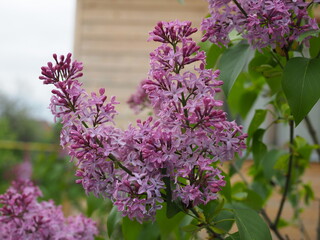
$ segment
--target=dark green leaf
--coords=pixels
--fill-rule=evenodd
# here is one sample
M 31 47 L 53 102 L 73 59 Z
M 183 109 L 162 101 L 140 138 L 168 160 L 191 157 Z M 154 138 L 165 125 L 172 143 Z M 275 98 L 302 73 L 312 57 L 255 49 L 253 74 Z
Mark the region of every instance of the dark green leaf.
M 268 199 L 268 198 L 272 192 L 273 187 L 270 187 L 266 181 L 254 181 L 251 185 L 251 189 L 257 193 L 263 200 L 263 205 Z
M 265 130 L 263 129 L 260 129 L 256 130 L 253 136 L 252 145 L 252 150 L 255 166 L 259 167 L 261 159 L 263 158 L 267 150 L 267 146 L 262 142 L 263 134 L 264 136 Z
M 231 47 L 224 52 L 220 59 L 218 63 L 218 68 L 221 72 L 220 79 L 224 81 L 223 89 L 226 95 L 228 95 L 235 81 L 239 75 L 244 69 L 252 58 L 254 54 L 254 50 L 250 46 L 249 44 L 244 41 L 238 42 L 238 44 Z
M 311 184 L 303 184 L 304 198 L 305 203 L 308 204 L 310 203 L 310 200 L 314 200 L 315 197 L 314 192 L 312 188 Z
M 220 47 L 214 44 L 212 44 L 208 52 L 207 53 L 206 64 L 206 68 L 214 68 L 218 60 L 221 55 L 225 50 L 225 47 Z
M 128 217 L 124 217 L 122 223 L 122 231 L 124 239 L 125 240 L 137 240 L 140 233 L 143 227 L 142 224 L 141 224 L 136 221 L 131 221 Z
M 225 230 L 215 226 L 211 226 L 211 228 L 214 232 L 218 234 L 223 234 L 227 232 Z
M 249 142 L 251 137 L 252 137 L 255 132 L 260 126 L 264 121 L 267 113 L 267 110 L 261 109 L 257 109 L 255 112 L 254 116 L 251 121 L 248 130 L 248 142 Z
M 261 167 L 263 171 L 264 175 L 267 180 L 270 180 L 274 174 L 275 173 L 275 169 L 274 167 L 276 163 L 279 158 L 283 153 L 283 151 L 274 149 L 265 154 L 261 161 Z
M 121 219 L 121 215 L 118 211 L 116 206 L 113 206 L 113 207 L 108 216 L 107 223 L 107 227 L 108 235 L 110 238 L 117 224 Z
M 272 240 L 271 235 L 269 229 L 267 225 L 257 212 L 251 209 L 247 208 L 239 208 L 235 205 L 234 210 L 234 211 L 236 222 L 241 240 Z
M 101 200 L 96 197 L 92 194 L 91 194 L 87 196 L 87 208 L 86 215 L 90 218 L 94 211 L 95 211 L 99 208 L 99 204 L 98 204 Z
M 142 230 L 141 230 L 139 235 L 137 239 L 138 240 L 146 240 L 146 235 L 148 240 L 159 240 L 160 238 L 160 232 L 158 227 L 157 224 L 151 222 L 147 222 L 143 224 Z
M 168 218 L 172 218 L 173 217 L 180 212 L 181 212 L 181 208 L 177 202 L 171 201 L 172 202 L 167 202 L 167 210 L 166 214 Z
M 310 45 L 309 52 L 311 57 L 313 58 L 317 57 L 320 51 L 320 39 L 319 37 L 317 38 L 311 38 L 309 41 Z
M 285 94 L 287 99 L 293 116 L 297 126 L 309 112 L 316 103 L 320 96 L 320 59 L 309 59 L 300 57 L 296 57 L 289 60 L 284 70 L 284 74 L 282 84 L 283 90 Z
M 95 235 L 94 240 L 105 240 L 105 238 L 101 236 L 96 236 Z
M 266 81 L 271 90 L 271 93 L 272 95 L 280 91 L 281 90 L 281 86 L 282 74 L 280 76 L 270 77 L 271 78 L 266 78 Z
M 213 221 L 215 224 L 215 226 L 219 228 L 224 230 L 225 232 L 229 232 L 232 227 L 233 224 L 235 220 L 234 219 L 234 213 L 231 211 L 223 209 L 223 210 L 219 212 L 219 214 L 215 217 Z M 230 219 L 233 219 L 231 222 Z
M 208 203 L 202 207 L 203 211 L 203 213 L 207 221 L 207 222 L 211 222 L 214 217 L 221 211 L 224 205 L 224 199 L 220 200 L 213 200 Z
M 182 212 L 181 212 L 177 214 L 173 217 L 169 219 L 168 219 L 166 215 L 167 209 L 166 210 L 167 207 L 165 203 L 164 206 L 162 209 L 157 211 L 156 218 L 156 223 L 158 224 L 160 231 L 162 239 L 168 239 L 168 236 L 177 228 L 178 228 L 182 221 L 185 216 Z
M 202 229 L 201 228 L 193 224 L 189 224 L 189 225 L 182 227 L 182 230 L 187 232 L 191 232 L 193 233 L 198 231 Z
M 249 75 L 244 73 L 241 73 L 238 77 L 234 84 L 234 85 L 230 92 L 227 101 L 228 99 L 229 106 L 231 111 L 234 116 L 237 116 L 239 113 L 242 118 L 245 118 L 248 113 L 255 102 L 260 90 L 260 86 L 262 86 L 262 84 L 258 83 L 253 83 L 251 80 Z M 258 82 L 260 82 L 260 79 L 258 79 Z
M 263 200 L 259 194 L 254 191 L 250 189 L 247 189 L 246 192 L 247 192 L 247 196 L 245 200 L 242 202 L 244 203 L 251 208 L 256 210 L 260 210 L 261 209 L 263 204 Z
M 241 240 L 240 237 L 239 232 L 235 232 L 237 233 L 234 233 L 228 236 L 225 240 Z

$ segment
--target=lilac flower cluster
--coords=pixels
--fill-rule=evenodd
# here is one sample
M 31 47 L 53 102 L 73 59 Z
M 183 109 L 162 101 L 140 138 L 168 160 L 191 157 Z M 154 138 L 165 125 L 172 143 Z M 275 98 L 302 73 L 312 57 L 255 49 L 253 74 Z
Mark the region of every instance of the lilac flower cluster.
M 62 119 L 63 127 L 61 135 L 61 144 L 68 149 L 71 156 L 76 159 L 78 182 L 82 184 L 86 192 L 92 192 L 97 196 L 109 197 L 124 215 L 141 222 L 154 219 L 156 210 L 161 208 L 164 201 L 179 201 L 187 209 L 217 198 L 217 193 L 225 183 L 221 171 L 212 166 L 215 162 L 233 159 L 235 153 L 240 153 L 245 147 L 244 140 L 246 136 L 235 122 L 227 122 L 225 113 L 218 108 L 223 104 L 214 98 L 220 90 L 221 81 L 217 80 L 220 71 L 205 70 L 205 55 L 190 37 L 197 29 L 191 27 L 191 22 L 173 22 L 159 22 L 154 31 L 150 33 L 150 40 L 161 42 L 161 46 L 151 53 L 151 68 L 148 78 L 142 83 L 137 96 L 133 96 L 131 103 L 148 103 L 154 110 L 156 117 L 137 121 L 137 126 L 130 125 L 127 130 L 119 130 L 112 124 L 116 112 L 114 107 L 117 103 L 113 97 L 108 103 L 102 88 L 97 96 L 94 92 L 89 96 L 82 88 L 77 79 L 83 66 L 79 63 L 70 61 L 71 55 L 59 59 L 54 54 L 55 64 L 49 63 L 47 67 L 43 67 L 41 79 L 47 84 L 53 84 L 56 88 L 52 93 L 51 109 L 54 115 Z M 201 62 L 194 72 L 182 71 L 187 64 Z
M 11 187 L 4 194 L 0 195 L 0 204 L 2 205 L 0 209 L 0 240 L 36 240 L 34 239 L 42 240 L 48 239 L 59 240 L 93 240 L 97 232 L 96 224 L 92 220 L 81 215 L 64 218 L 61 208 L 54 205 L 53 201 L 46 201 L 38 202 L 37 198 L 42 196 L 40 189 L 33 184 L 30 180 L 18 180 L 20 181 L 13 182 Z
M 215 44 L 227 45 L 230 40 L 228 34 L 234 29 L 242 35 L 255 48 L 261 49 L 270 45 L 273 49 L 277 46 L 282 47 L 287 47 L 303 33 L 312 30 L 319 29 L 315 20 L 309 17 L 308 12 L 309 2 L 302 0 L 289 1 L 287 0 L 269 0 L 265 1 L 249 0 L 208 0 L 209 6 L 210 17 L 203 20 L 201 29 L 206 32 L 202 40 L 204 41 L 208 39 Z

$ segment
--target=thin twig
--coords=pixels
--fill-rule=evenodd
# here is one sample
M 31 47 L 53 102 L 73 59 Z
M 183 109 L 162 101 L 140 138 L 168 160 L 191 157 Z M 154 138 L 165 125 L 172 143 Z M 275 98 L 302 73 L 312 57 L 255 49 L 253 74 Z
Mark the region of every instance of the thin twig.
M 318 147 L 319 147 L 319 143 L 318 139 L 317 138 L 317 134 L 315 130 L 309 117 L 307 116 L 306 115 L 305 120 L 307 127 L 307 129 L 314 143 L 314 144 L 318 145 Z M 318 155 L 318 160 L 320 163 L 320 148 L 319 148 L 317 148 L 316 151 Z
M 284 204 L 286 200 L 290 185 L 292 172 L 293 160 L 293 150 L 294 132 L 294 121 L 292 120 L 289 121 L 290 131 L 290 138 L 289 155 L 290 153 L 288 165 L 288 170 L 286 178 L 285 186 L 282 197 L 280 205 L 274 222 L 274 226 L 277 227 L 278 224 L 283 210 Z
M 272 49 L 271 48 L 270 52 L 273 57 L 275 60 L 279 65 L 282 70 L 284 69 L 284 67 L 278 58 L 274 53 Z
M 233 0 L 233 1 L 239 9 L 245 16 L 246 17 L 248 17 L 248 15 L 244 9 L 242 7 L 237 0 Z
M 234 162 L 230 163 L 232 164 L 232 166 L 236 171 L 239 175 L 242 180 L 245 184 L 247 187 L 249 184 L 249 183 L 244 176 L 238 167 Z
M 271 229 L 275 234 L 278 238 L 280 240 L 285 240 L 285 239 L 281 234 L 276 226 L 274 225 L 264 209 L 261 209 L 261 214 L 266 221 L 268 225 L 269 225 Z
M 319 214 L 318 219 L 317 234 L 317 240 L 320 240 L 320 198 L 319 201 Z

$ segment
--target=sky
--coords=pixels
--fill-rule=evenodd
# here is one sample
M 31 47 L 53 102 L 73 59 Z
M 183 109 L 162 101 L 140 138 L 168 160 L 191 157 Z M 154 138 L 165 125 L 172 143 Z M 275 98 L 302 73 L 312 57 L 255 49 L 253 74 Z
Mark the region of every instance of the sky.
M 45 120 L 52 121 L 53 117 L 48 109 L 51 95 L 51 88 L 43 84 L 38 78 L 41 72 L 40 68 L 48 62 L 53 60 L 52 53 L 62 54 L 66 54 L 73 51 L 73 44 L 75 11 L 76 7 L 75 0 L 0 0 L 0 93 L 5 95 L 12 99 L 17 99 L 32 110 L 32 115 Z

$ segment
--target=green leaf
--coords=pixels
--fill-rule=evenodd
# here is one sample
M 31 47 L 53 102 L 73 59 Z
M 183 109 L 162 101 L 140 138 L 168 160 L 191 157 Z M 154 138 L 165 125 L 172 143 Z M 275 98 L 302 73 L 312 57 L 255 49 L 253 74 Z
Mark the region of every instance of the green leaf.
M 270 87 L 271 93 L 272 95 L 280 91 L 281 90 L 281 86 L 282 74 L 280 76 L 276 76 L 268 78 L 266 78 L 266 81 L 269 87 Z
M 201 48 L 198 50 L 206 52 L 206 68 L 209 69 L 214 68 L 218 60 L 221 55 L 226 49 L 224 46 L 221 47 L 217 45 L 210 42 L 210 41 L 207 41 L 203 42 L 199 42 L 198 45 Z
M 274 149 L 265 154 L 260 163 L 261 165 L 262 170 L 266 179 L 266 180 L 270 180 L 274 174 L 275 173 L 275 169 L 274 167 L 276 163 L 279 158 L 283 153 L 283 151 Z
M 264 121 L 267 113 L 267 110 L 261 109 L 257 109 L 255 112 L 254 116 L 251 121 L 248 130 L 248 141 L 247 139 L 248 143 L 255 132 L 260 126 Z
M 218 60 L 221 55 L 225 50 L 227 48 L 223 47 L 219 47 L 219 46 L 215 44 L 211 44 L 209 48 L 206 50 L 205 50 L 207 58 L 206 59 L 206 68 L 209 69 L 214 68 Z
M 221 72 L 220 79 L 224 81 L 223 89 L 227 97 L 235 81 L 239 75 L 244 69 L 252 58 L 255 52 L 246 41 L 242 41 L 237 44 L 231 47 L 226 50 L 221 57 L 218 63 L 218 68 Z
M 241 73 L 236 80 L 228 96 L 228 102 L 232 113 L 235 117 L 238 113 L 243 118 L 245 118 L 248 113 L 255 102 L 256 99 L 260 91 L 260 89 L 262 85 L 262 83 L 260 83 L 261 79 L 262 78 L 256 79 L 253 80 L 257 81 L 253 83 L 252 80 L 249 75 L 245 73 Z
M 309 40 L 310 46 L 309 51 L 311 58 L 313 58 L 317 57 L 320 51 L 320 39 L 319 37 L 317 38 L 312 38 Z
M 319 99 L 320 95 L 320 59 L 309 59 L 300 57 L 296 57 L 289 60 L 285 68 L 282 82 L 282 86 L 290 107 L 293 117 L 297 126 L 309 112 Z
M 108 235 L 110 238 L 112 234 L 115 228 L 115 227 L 117 224 L 121 219 L 121 215 L 118 211 L 116 206 L 113 206 L 113 207 L 108 216 L 107 223 L 107 229 Z
M 251 209 L 247 208 L 238 208 L 238 206 L 235 206 L 234 211 L 236 222 L 241 240 L 272 240 L 271 235 L 269 229 L 267 225 L 257 212 Z
M 279 229 L 285 227 L 289 226 L 291 224 L 289 222 L 282 218 L 280 218 L 278 223 L 277 226 Z
M 96 236 L 95 235 L 94 240 L 105 240 L 105 238 L 101 236 Z
M 229 232 L 230 231 L 235 220 L 234 219 L 234 214 L 233 212 L 229 210 L 223 209 L 223 210 L 219 212 L 219 214 L 215 217 L 213 221 L 216 227 L 217 227 L 224 230 L 225 232 Z M 231 219 L 233 220 L 230 220 Z
M 255 167 L 256 166 L 258 167 L 260 164 L 261 159 L 263 158 L 267 150 L 267 146 L 262 142 L 263 134 L 264 136 L 265 130 L 263 129 L 257 129 L 253 135 L 252 144 L 252 150 Z
M 215 226 L 211 226 L 210 228 L 216 233 L 219 234 L 223 234 L 227 232 L 225 230 Z
M 193 224 L 189 224 L 189 225 L 182 227 L 182 230 L 186 232 L 194 233 L 200 230 L 201 230 L 201 228 Z
M 157 224 L 155 224 L 151 222 L 145 222 L 143 225 L 142 230 L 141 230 L 139 235 L 137 239 L 138 240 L 145 240 L 147 235 L 147 239 L 150 240 L 159 240 L 160 238 L 160 232 L 158 227 Z
M 203 213 L 207 221 L 208 222 L 210 223 L 215 216 L 218 215 L 223 208 L 224 204 L 224 199 L 220 200 L 222 201 L 217 200 L 213 200 L 208 203 L 202 207 L 203 211 Z
M 240 240 L 240 237 L 239 232 L 235 232 L 237 233 L 234 233 L 228 236 L 225 240 Z
M 247 192 L 247 196 L 245 200 L 243 202 L 251 208 L 256 210 L 260 210 L 261 209 L 263 204 L 263 200 L 259 194 L 254 191 L 250 189 L 247 189 L 246 192 Z
M 122 223 L 122 231 L 124 239 L 125 240 L 137 240 L 140 233 L 143 227 L 144 226 L 136 221 L 131 221 L 128 217 L 124 217 Z
M 156 218 L 156 222 L 158 225 L 160 230 L 161 238 L 164 239 L 168 239 L 168 237 L 175 229 L 179 227 L 179 226 L 182 222 L 185 216 L 186 215 L 181 212 L 177 214 L 173 217 L 169 219 L 168 219 L 166 215 L 167 209 L 166 210 L 167 207 L 165 203 L 164 206 L 162 209 L 157 211 Z
M 315 30 L 310 30 L 303 33 L 299 36 L 297 40 L 300 42 L 301 42 L 306 38 L 310 36 L 317 37 L 320 31 L 319 29 Z
M 89 194 L 87 197 L 87 206 L 86 215 L 89 217 L 91 217 L 93 213 L 94 212 L 99 208 L 99 204 L 98 204 L 101 200 L 96 197 L 92 194 Z
M 303 184 L 304 200 L 305 204 L 307 204 L 307 206 L 310 202 L 310 201 L 315 199 L 315 197 L 314 192 L 310 183 L 306 183 L 308 184 Z

